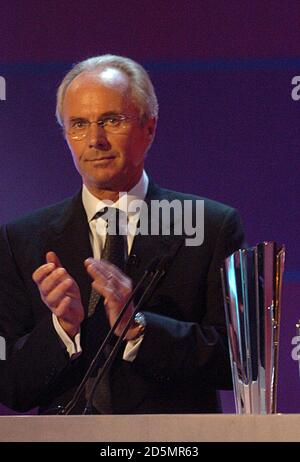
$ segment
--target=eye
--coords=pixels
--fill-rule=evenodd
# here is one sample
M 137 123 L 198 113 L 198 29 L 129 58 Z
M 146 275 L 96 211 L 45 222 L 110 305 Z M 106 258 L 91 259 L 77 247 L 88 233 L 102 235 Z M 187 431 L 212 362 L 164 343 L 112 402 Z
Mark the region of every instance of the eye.
M 86 122 L 82 120 L 73 120 L 71 123 L 71 128 L 74 129 L 81 129 L 86 127 L 87 126 L 87 122 Z
M 111 127 L 118 127 L 121 123 L 123 119 L 117 116 L 110 116 L 103 121 L 106 126 Z

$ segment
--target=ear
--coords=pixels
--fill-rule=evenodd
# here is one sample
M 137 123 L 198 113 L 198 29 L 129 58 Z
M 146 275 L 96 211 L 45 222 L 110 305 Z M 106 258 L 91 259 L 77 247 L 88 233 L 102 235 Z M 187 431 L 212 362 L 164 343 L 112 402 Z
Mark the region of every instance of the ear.
M 147 129 L 148 135 L 150 140 L 153 140 L 156 130 L 156 118 L 152 118 L 147 121 Z

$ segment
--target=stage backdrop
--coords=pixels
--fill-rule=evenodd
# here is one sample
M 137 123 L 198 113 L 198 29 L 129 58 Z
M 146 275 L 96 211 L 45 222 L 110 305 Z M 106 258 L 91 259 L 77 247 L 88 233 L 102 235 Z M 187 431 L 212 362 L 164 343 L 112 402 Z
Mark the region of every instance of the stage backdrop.
M 300 5 L 298 1 L 250 1 L 138 1 L 134 0 L 107 2 L 102 0 L 85 2 L 28 1 L 1 2 L 0 55 L 0 74 L 7 83 L 0 96 L 0 222 L 4 223 L 20 215 L 73 194 L 80 186 L 80 179 L 73 167 L 70 155 L 54 116 L 56 87 L 71 64 L 87 57 L 108 52 L 128 56 L 141 62 L 149 72 L 156 88 L 160 105 L 159 123 L 156 140 L 148 156 L 147 170 L 154 180 L 166 187 L 216 199 L 236 207 L 242 216 L 249 244 L 253 245 L 263 240 L 275 240 L 286 244 L 287 253 L 284 286 L 280 358 L 278 407 L 280 412 L 300 412 L 300 382 L 297 363 L 291 357 L 291 341 L 295 333 L 295 324 L 300 316 L 300 293 L 299 198 L 300 102 L 293 77 L 300 75 L 300 34 L 299 21 Z M 223 393 L 224 411 L 233 411 L 232 394 Z M 3 406 L 0 413 L 10 413 Z

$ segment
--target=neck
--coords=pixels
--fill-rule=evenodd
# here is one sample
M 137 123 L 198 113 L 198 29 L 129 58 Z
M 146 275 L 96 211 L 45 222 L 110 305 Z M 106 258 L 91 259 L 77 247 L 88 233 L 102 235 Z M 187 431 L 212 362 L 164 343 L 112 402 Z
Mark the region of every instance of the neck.
M 123 184 L 118 187 L 117 187 L 110 189 L 102 188 L 97 185 L 97 184 L 92 185 L 90 184 L 84 183 L 87 188 L 91 194 L 98 198 L 98 199 L 103 201 L 108 200 L 114 202 L 118 200 L 119 198 L 119 193 L 122 192 L 129 192 L 139 181 L 141 177 L 141 175 L 140 174 L 139 178 L 135 178 L 135 179 L 130 181 L 126 184 L 123 183 Z
M 119 196 L 119 191 L 100 190 L 101 189 L 95 188 L 91 188 L 91 187 L 86 185 L 87 188 L 92 195 L 103 201 L 108 200 L 114 202 L 115 202 L 118 200 Z

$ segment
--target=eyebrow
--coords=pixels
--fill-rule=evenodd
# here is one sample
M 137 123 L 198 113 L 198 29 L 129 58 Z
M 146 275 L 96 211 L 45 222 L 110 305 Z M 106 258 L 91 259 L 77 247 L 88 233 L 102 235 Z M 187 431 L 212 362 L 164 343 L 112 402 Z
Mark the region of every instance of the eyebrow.
M 123 113 L 113 111 L 109 111 L 102 114 L 102 115 L 97 118 L 97 120 L 100 120 L 104 118 L 112 116 L 123 115 Z M 78 116 L 73 116 L 68 120 L 72 121 L 83 120 L 88 120 L 87 118 Z

